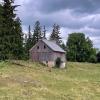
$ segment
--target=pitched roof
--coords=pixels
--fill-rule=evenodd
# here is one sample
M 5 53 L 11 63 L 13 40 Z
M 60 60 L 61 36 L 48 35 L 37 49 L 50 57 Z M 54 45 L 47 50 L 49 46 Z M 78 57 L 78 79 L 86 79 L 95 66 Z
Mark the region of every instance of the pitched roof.
M 53 41 L 48 40 L 46 39 L 42 39 L 43 42 L 47 45 L 48 45 L 48 47 L 52 49 L 54 51 L 61 52 L 65 53 L 65 51 Z

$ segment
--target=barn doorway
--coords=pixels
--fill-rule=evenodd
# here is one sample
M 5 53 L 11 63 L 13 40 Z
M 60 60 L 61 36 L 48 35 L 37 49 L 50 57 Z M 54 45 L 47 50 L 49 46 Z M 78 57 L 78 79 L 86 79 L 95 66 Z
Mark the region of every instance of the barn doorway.
M 58 57 L 55 61 L 55 67 L 60 68 L 62 62 L 60 57 Z

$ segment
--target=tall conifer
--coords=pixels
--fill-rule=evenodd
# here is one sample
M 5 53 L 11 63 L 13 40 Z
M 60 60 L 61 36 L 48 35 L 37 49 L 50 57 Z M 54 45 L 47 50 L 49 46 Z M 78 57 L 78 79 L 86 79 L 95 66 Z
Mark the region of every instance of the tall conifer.
M 52 34 L 51 32 L 50 40 L 52 40 L 57 41 L 55 42 L 59 45 L 61 45 L 61 41 L 62 43 L 61 38 L 60 33 L 61 35 L 60 30 L 60 26 L 55 24 L 53 26 Z
M 41 28 L 39 20 L 38 22 L 37 20 L 35 24 L 34 31 L 32 41 L 33 45 L 35 45 L 38 41 L 38 40 L 42 38 Z
M 44 25 L 43 30 L 43 38 L 46 39 L 46 29 Z
M 2 31 L 3 26 L 2 28 L 3 20 L 2 14 L 3 12 L 2 5 L 0 3 L 0 60 L 3 59 L 2 51 L 3 43 L 2 45 L 3 41 L 2 36 L 3 36 Z
M 14 5 L 14 0 L 3 0 L 3 12 L 2 16 L 3 16 L 2 33 L 1 31 L 2 35 L 2 48 L 1 46 L 2 50 L 1 51 L 2 55 L 2 59 L 17 59 L 22 58 L 18 56 L 21 55 L 22 55 L 23 47 L 22 31 L 21 28 L 21 22 L 19 18 L 16 18 L 15 9 L 17 6 L 18 5 Z
M 32 47 L 33 46 L 32 41 L 32 36 L 30 24 L 28 28 L 28 33 L 25 46 L 26 58 L 29 58 L 29 51 Z

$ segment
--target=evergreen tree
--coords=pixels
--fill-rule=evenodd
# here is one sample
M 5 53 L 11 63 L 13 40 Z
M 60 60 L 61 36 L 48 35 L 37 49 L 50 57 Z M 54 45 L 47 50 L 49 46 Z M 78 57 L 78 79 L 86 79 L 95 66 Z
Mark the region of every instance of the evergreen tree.
M 24 51 L 23 42 L 23 35 L 21 25 L 21 21 L 19 17 L 18 16 L 15 20 L 14 24 L 15 24 L 14 32 L 15 30 L 14 34 L 15 32 L 14 36 L 15 35 L 14 37 L 16 39 L 12 42 L 16 42 L 14 43 L 13 52 L 14 56 L 18 59 L 22 59 L 24 55 Z
M 29 36 L 30 41 L 32 37 L 31 30 L 31 26 L 29 24 L 28 30 Z
M 2 5 L 0 3 L 0 33 L 1 33 L 3 20 L 2 14 L 3 12 Z
M 33 46 L 32 41 L 32 39 L 31 28 L 29 24 L 28 32 L 29 30 L 28 35 L 28 36 L 26 40 L 25 50 L 26 54 L 26 58 L 29 58 L 29 51 L 32 47 Z
M 38 41 L 38 40 L 42 38 L 41 28 L 39 20 L 38 22 L 37 20 L 35 24 L 34 31 L 32 41 L 33 45 L 35 45 Z
M 43 30 L 43 38 L 46 39 L 46 29 L 44 25 Z
M 50 40 L 55 40 L 56 38 L 56 24 L 54 24 L 53 27 L 52 34 L 51 32 Z
M 0 31 L 1 31 L 2 19 L 2 14 L 3 10 L 2 12 L 3 8 L 2 10 L 2 5 L 0 5 Z
M 61 40 L 60 33 L 61 35 L 60 30 L 60 26 L 55 24 L 54 23 L 52 33 L 50 37 L 50 41 L 51 40 L 57 41 L 55 42 L 59 45 L 61 45 L 62 41 Z
M 3 57 L 2 52 L 3 43 L 2 45 L 3 40 L 2 39 L 2 34 L 3 36 L 2 31 L 3 27 L 2 26 L 3 22 L 3 18 L 2 14 L 3 12 L 2 5 L 0 5 L 0 60 L 3 58 L 2 55 Z
M 1 51 L 2 57 L 0 57 L 4 60 L 5 59 L 15 58 L 16 59 L 20 58 L 19 55 L 22 55 L 23 41 L 22 36 L 21 23 L 19 19 L 20 18 L 16 18 L 15 9 L 17 6 L 18 5 L 14 5 L 14 0 L 3 0 L 3 15 L 2 13 L 3 19 L 2 29 L 1 36 L 2 40 Z

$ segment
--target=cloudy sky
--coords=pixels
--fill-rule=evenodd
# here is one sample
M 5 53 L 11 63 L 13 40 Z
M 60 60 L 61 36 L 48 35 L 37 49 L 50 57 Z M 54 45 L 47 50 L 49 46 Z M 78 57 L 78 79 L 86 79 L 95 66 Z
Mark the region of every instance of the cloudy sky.
M 67 38 L 69 33 L 74 32 L 83 32 L 93 40 L 93 43 L 95 47 L 100 48 L 100 0 L 15 0 L 16 5 L 17 4 L 18 4 L 22 5 L 19 7 L 17 12 L 22 21 L 23 31 L 26 32 L 27 30 L 28 25 L 29 25 L 33 26 L 35 21 L 38 20 L 40 21 L 42 26 L 45 25 L 47 29 L 47 32 L 50 33 L 52 29 L 51 28 L 54 23 L 56 23 L 60 25 L 61 27 L 61 31 L 64 42 Z

